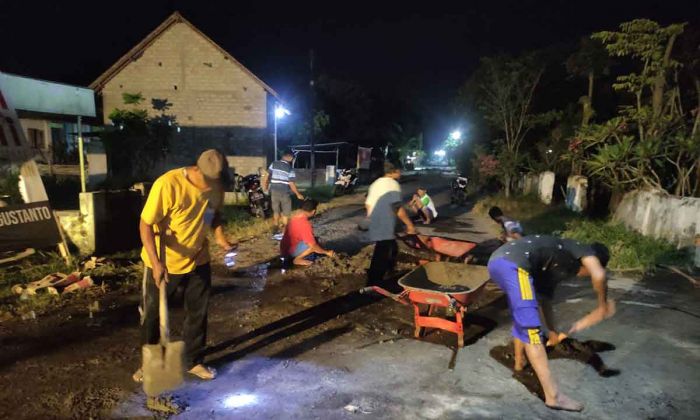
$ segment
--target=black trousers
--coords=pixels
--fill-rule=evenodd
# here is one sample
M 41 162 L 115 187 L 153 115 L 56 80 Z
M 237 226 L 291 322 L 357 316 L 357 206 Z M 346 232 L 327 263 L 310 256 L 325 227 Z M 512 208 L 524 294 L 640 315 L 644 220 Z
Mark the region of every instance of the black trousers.
M 384 285 L 384 276 L 389 272 L 393 270 L 395 266 L 398 253 L 398 245 L 395 239 L 376 242 L 369 269 L 367 273 L 367 285 Z
M 185 274 L 168 274 L 169 280 L 166 291 L 169 303 L 180 284 L 184 285 L 184 304 L 185 314 L 183 332 L 183 339 L 185 343 L 185 362 L 190 368 L 203 362 L 206 342 L 208 315 L 208 307 L 211 285 L 211 272 L 210 263 L 195 267 L 195 271 Z M 146 268 L 145 295 L 142 305 L 143 313 L 141 331 L 142 344 L 158 344 L 160 340 L 159 313 L 159 292 L 157 288 L 150 268 Z

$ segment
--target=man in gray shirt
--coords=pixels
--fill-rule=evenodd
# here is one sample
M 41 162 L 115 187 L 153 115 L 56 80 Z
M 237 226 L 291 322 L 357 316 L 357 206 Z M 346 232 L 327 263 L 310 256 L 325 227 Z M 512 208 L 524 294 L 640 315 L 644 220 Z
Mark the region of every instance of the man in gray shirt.
M 304 196 L 298 191 L 295 182 L 295 174 L 292 166 L 293 156 L 291 152 L 285 151 L 281 160 L 274 161 L 268 168 L 268 173 L 265 179 L 265 189 L 269 189 L 273 213 L 273 222 L 276 227 L 282 229 L 286 226 L 292 207 L 290 193 L 294 193 L 299 200 L 303 200 Z M 280 224 L 280 218 L 282 223 Z
M 397 181 L 400 177 L 400 170 L 387 161 L 384 165 L 384 176 L 373 182 L 369 189 L 365 203 L 369 220 L 369 240 L 376 243 L 368 273 L 368 285 L 381 284 L 386 273 L 392 270 L 395 264 L 398 251 L 398 246 L 395 239 L 395 233 L 397 216 L 405 225 L 409 234 L 415 233 L 415 228 L 402 205 L 401 189 Z

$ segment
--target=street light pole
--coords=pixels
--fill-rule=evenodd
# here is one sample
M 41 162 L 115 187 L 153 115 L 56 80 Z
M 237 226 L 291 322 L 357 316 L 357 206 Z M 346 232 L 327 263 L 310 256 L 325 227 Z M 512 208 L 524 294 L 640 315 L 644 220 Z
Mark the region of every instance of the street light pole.
M 316 93 L 314 83 L 314 52 L 311 48 L 309 57 L 310 73 L 310 82 L 309 84 L 311 92 L 311 113 L 310 136 L 310 151 L 311 187 L 315 187 L 315 158 L 314 154 L 315 138 L 315 117 L 316 97 Z
M 273 161 L 275 161 L 278 159 L 277 138 L 277 122 L 278 118 L 277 115 L 277 111 L 275 108 L 274 117 L 274 154 Z
M 285 108 L 281 105 L 277 104 L 274 110 L 274 154 L 275 152 L 274 160 L 278 159 L 277 135 L 278 125 L 278 120 L 286 116 L 291 114 L 290 111 Z
M 82 133 L 82 117 L 78 115 L 77 120 L 78 144 L 79 162 L 80 176 L 81 192 L 84 193 L 86 192 L 86 177 L 85 170 L 84 151 L 84 147 Z

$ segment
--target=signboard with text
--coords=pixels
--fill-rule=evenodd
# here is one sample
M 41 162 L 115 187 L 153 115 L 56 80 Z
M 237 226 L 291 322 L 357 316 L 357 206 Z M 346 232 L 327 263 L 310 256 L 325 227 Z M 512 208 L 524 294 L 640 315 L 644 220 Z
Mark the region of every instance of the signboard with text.
M 46 248 L 55 246 L 63 241 L 48 201 L 44 201 L 5 207 L 0 207 L 0 251 L 7 251 L 20 250 L 28 248 Z

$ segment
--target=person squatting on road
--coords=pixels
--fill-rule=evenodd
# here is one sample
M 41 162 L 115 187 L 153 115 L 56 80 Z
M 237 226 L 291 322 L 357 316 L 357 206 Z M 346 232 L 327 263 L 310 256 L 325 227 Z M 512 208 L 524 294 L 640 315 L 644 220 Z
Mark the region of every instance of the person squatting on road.
M 496 282 L 507 295 L 513 321 L 512 334 L 514 338 L 515 351 L 518 355 L 518 346 L 524 347 L 526 355 L 536 374 L 545 394 L 545 403 L 548 408 L 572 411 L 579 411 L 583 409 L 582 404 L 570 398 L 559 391 L 549 369 L 543 337 L 543 330 L 537 298 L 551 300 L 555 286 L 562 280 L 576 276 L 591 276 L 593 289 L 596 293 L 598 305 L 593 311 L 576 322 L 569 331 L 570 334 L 588 328 L 613 315 L 615 311 L 614 302 L 607 299 L 607 283 L 605 267 L 609 259 L 609 251 L 604 245 L 597 243 L 586 245 L 570 239 L 563 239 L 545 235 L 533 235 L 512 241 L 495 250 L 488 263 L 488 268 L 491 279 Z M 551 323 L 551 310 L 542 317 Z M 556 339 L 560 336 L 556 331 L 550 331 L 550 337 Z M 516 367 L 522 369 L 523 361 Z
M 394 268 L 398 252 L 398 246 L 395 239 L 395 233 L 397 217 L 404 223 L 409 234 L 415 234 L 415 228 L 402 205 L 402 199 L 401 188 L 398 182 L 401 175 L 400 169 L 388 162 L 384 162 L 384 176 L 377 179 L 370 185 L 365 203 L 369 225 L 369 240 L 376 243 L 367 276 L 367 285 L 381 285 L 386 274 Z
M 145 265 L 141 328 L 142 344 L 156 344 L 160 341 L 159 328 L 159 297 L 158 288 L 165 287 L 168 295 L 172 296 L 180 284 L 184 286 L 184 301 L 185 315 L 183 333 L 185 345 L 185 361 L 190 373 L 204 380 L 214 379 L 217 371 L 203 364 L 207 330 L 207 318 L 211 281 L 210 257 L 207 235 L 209 228 L 213 229 L 215 241 L 225 252 L 233 249 L 237 246 L 229 242 L 223 232 L 220 210 L 223 203 L 223 186 L 228 176 L 225 156 L 215 150 L 207 150 L 199 156 L 196 165 L 172 170 L 165 173 L 154 182 L 142 211 L 139 229 L 143 246 L 141 257 Z M 165 262 L 159 252 L 161 239 L 165 241 Z M 140 368 L 133 376 L 135 381 L 142 381 L 142 372 Z
M 297 189 L 295 181 L 296 177 L 295 173 L 292 167 L 293 156 L 290 151 L 285 151 L 280 160 L 275 161 L 269 166 L 267 175 L 264 181 L 264 189 L 269 191 L 270 195 L 273 214 L 273 223 L 276 228 L 283 230 L 287 223 L 292 207 L 292 203 L 290 193 L 292 193 L 300 200 L 304 200 L 304 196 Z
M 293 258 L 293 265 L 306 266 L 311 265 L 316 254 L 326 255 L 332 257 L 336 254 L 331 250 L 326 250 L 319 245 L 315 238 L 312 225 L 309 219 L 315 217 L 318 205 L 318 201 L 311 199 L 306 199 L 302 204 L 301 209 L 295 212 L 290 219 L 285 229 L 283 237 L 280 244 L 280 253 L 283 258 Z
M 510 218 L 505 216 L 499 207 L 494 206 L 489 209 L 488 214 L 494 221 L 500 225 L 502 229 L 501 240 L 508 242 L 521 238 L 524 236 L 522 227 L 519 221 Z
M 419 187 L 409 203 L 409 206 L 413 212 L 421 216 L 424 224 L 430 224 L 436 218 L 438 214 L 434 203 L 424 187 Z

